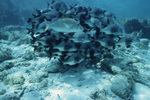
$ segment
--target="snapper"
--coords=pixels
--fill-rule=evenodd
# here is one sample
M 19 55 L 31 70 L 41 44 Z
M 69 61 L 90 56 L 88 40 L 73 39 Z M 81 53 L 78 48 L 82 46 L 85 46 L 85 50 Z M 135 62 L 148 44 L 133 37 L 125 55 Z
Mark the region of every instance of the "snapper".
M 59 19 L 58 19 L 54 21 L 50 24 L 49 23 L 49 28 L 54 30 L 58 32 L 62 32 L 66 33 L 73 32 L 81 32 L 85 29 L 74 19 L 70 18 L 61 18 Z

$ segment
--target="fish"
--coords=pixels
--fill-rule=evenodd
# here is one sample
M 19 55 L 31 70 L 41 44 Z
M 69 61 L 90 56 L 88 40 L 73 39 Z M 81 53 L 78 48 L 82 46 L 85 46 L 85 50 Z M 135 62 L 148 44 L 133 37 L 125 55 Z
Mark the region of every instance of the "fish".
M 75 18 L 77 19 L 77 18 L 82 20 L 85 19 L 87 13 L 85 12 L 80 12 L 78 13 L 77 13 Z
M 54 19 L 59 17 L 60 13 L 54 10 L 44 13 L 45 18 L 48 20 L 52 20 L 54 17 Z
M 61 1 L 56 1 L 52 3 L 51 8 L 56 10 L 57 11 L 61 11 L 62 12 L 67 10 L 68 9 L 65 3 Z
M 81 52 L 84 52 L 93 47 L 93 46 L 92 42 L 86 42 L 88 43 L 81 44 L 80 49 Z
M 39 24 L 37 30 L 43 30 L 42 33 L 44 30 L 44 33 L 47 29 L 48 31 L 49 25 L 50 22 L 46 20 L 45 21 Z
M 62 62 L 63 65 L 67 66 L 71 66 L 73 67 L 85 61 L 90 61 L 90 60 L 95 63 L 97 63 L 97 61 L 101 59 L 101 58 L 105 52 L 109 52 L 114 49 L 123 45 L 127 47 L 130 47 L 132 42 L 134 42 L 133 37 L 128 36 L 124 37 L 123 27 L 122 27 L 118 24 L 117 24 L 115 15 L 113 13 L 94 7 L 96 8 L 85 7 L 81 5 L 76 4 L 73 6 L 66 5 L 63 1 L 52 0 L 52 2 L 51 3 L 47 3 L 47 8 L 42 10 L 36 10 L 38 14 L 33 14 L 33 18 L 29 18 L 28 23 L 32 23 L 32 27 L 28 28 L 27 29 L 29 34 L 31 35 L 32 39 L 31 43 L 33 44 L 34 50 L 36 50 L 40 52 L 44 50 L 49 55 L 50 59 L 54 57 L 58 59 Z M 96 58 L 98 60 L 92 60 Z
M 92 17 L 88 20 L 90 21 L 85 22 L 89 25 L 91 26 L 89 27 L 97 27 L 102 28 L 103 26 L 101 22 L 98 18 Z
M 61 18 L 57 19 L 57 20 L 52 22 L 49 26 L 49 28 L 54 30 L 58 32 L 63 32 L 67 33 L 74 32 L 81 32 L 85 29 L 74 19 L 70 18 Z
M 81 12 L 85 11 L 84 10 L 84 7 L 83 7 L 79 5 L 75 5 L 74 8 L 74 9 L 76 13 Z
M 91 10 L 90 12 L 91 16 L 100 18 L 103 17 L 104 17 L 103 10 L 100 9 L 95 7 L 96 8 L 91 9 Z
M 34 37 L 39 36 L 37 35 L 45 32 L 49 29 L 49 21 L 45 21 L 47 20 L 43 21 L 43 22 L 36 25 L 36 28 L 31 27 L 33 28 L 31 29 L 27 28 L 29 34 L 31 31 L 32 35 L 34 35 Z M 33 34 L 33 33 L 34 33 L 35 34 Z
M 124 38 L 125 40 L 125 44 L 127 48 L 131 47 L 132 45 L 138 43 L 136 42 L 140 42 L 140 41 L 137 36 L 137 34 L 133 33 L 131 34 L 126 34 Z
M 33 18 L 35 19 L 29 18 L 27 22 L 30 23 L 32 23 L 32 28 L 37 28 L 39 24 L 45 21 L 45 16 L 42 15 L 38 17 Z
M 112 34 L 117 35 L 121 33 L 122 33 L 122 31 L 119 25 L 115 24 L 111 24 L 109 25 L 103 29 L 102 28 L 101 32 L 105 32 L 105 34 L 110 34 L 108 35 Z
M 88 34 L 84 32 L 78 32 L 74 33 L 72 37 L 69 39 L 72 40 L 77 43 L 83 43 L 90 42 L 90 39 L 88 38 Z
M 70 10 L 66 11 L 64 16 L 72 18 L 75 14 L 73 10 Z
M 100 19 L 101 22 L 104 27 L 105 27 L 110 24 L 110 22 L 109 18 L 105 17 L 104 17 Z
M 33 18 L 40 17 L 42 13 L 40 10 L 36 9 L 36 10 L 38 14 L 37 15 L 33 14 L 31 14 L 35 17 Z
M 78 64 L 84 61 L 85 59 L 83 55 L 81 54 L 79 53 L 81 52 L 76 52 L 78 53 L 74 53 L 72 56 L 68 57 L 68 58 L 65 62 L 64 60 L 64 64 L 68 65 L 72 65 L 70 66 Z
M 112 17 L 111 18 L 116 20 L 116 16 L 111 12 L 105 11 L 104 14 L 104 16 L 108 17 Z
M 101 54 L 96 48 L 92 47 L 86 51 L 85 56 L 91 59 L 97 56 L 100 56 Z
M 54 47 L 54 49 L 58 49 L 60 51 L 76 51 L 77 49 L 74 44 L 75 43 L 70 42 L 72 41 L 68 41 L 66 42 L 64 41 Z

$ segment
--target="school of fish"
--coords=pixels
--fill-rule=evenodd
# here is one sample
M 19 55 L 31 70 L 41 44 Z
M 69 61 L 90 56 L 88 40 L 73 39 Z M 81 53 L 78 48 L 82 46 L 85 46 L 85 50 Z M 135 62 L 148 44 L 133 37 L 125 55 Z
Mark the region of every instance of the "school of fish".
M 125 32 L 124 34 L 122 27 L 116 22 L 116 17 L 113 13 L 94 7 L 93 8 L 89 7 L 85 7 L 80 5 L 68 6 L 63 2 L 61 1 L 53 1 L 50 3 L 48 3 L 48 7 L 46 9 L 42 10 L 37 10 L 37 14 L 33 14 L 33 18 L 29 18 L 28 23 L 31 23 L 31 28 L 27 28 L 28 30 L 28 34 L 30 34 L 32 38 L 32 44 L 35 50 L 40 52 L 41 51 L 46 51 L 50 58 L 55 57 L 61 61 L 64 65 L 75 66 L 86 60 L 95 59 L 100 59 L 103 54 L 103 53 L 108 52 L 114 49 L 115 49 L 116 46 L 120 46 L 119 43 L 124 37 Z

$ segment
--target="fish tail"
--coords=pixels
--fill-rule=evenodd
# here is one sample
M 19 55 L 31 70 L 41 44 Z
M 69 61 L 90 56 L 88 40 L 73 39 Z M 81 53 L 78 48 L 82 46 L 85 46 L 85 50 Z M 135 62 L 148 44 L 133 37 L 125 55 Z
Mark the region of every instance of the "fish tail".
M 39 17 L 41 15 L 41 11 L 37 9 L 36 10 L 38 14 Z
M 30 17 L 27 22 L 28 23 L 30 23 L 32 20 Z
M 25 28 L 28 30 L 28 35 L 31 31 L 32 34 L 33 30 L 34 29 Z

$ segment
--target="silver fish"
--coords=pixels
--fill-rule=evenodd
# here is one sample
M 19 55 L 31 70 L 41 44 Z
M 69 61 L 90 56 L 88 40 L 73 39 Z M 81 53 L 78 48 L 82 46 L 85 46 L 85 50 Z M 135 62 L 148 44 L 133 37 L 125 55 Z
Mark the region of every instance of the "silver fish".
M 105 32 L 105 34 L 110 34 L 108 35 L 112 34 L 117 35 L 122 33 L 122 31 L 119 25 L 115 24 L 111 24 L 109 25 L 100 31 Z
M 77 43 L 85 43 L 90 42 L 90 39 L 89 39 L 87 34 L 84 32 L 78 32 L 74 33 L 72 37 L 69 39 L 72 40 Z
M 78 52 L 76 54 L 75 52 L 72 56 L 68 57 L 70 58 L 66 60 L 68 61 L 64 61 L 64 64 L 73 65 L 81 63 L 83 61 L 84 61 L 85 58 Z
M 64 40 L 63 42 L 62 42 L 59 44 L 55 46 L 54 45 L 54 49 L 58 49 L 60 51 L 76 51 L 78 49 L 76 49 L 74 44 L 70 41 L 65 42 Z
M 71 18 L 60 18 L 62 19 L 57 19 L 57 20 L 52 22 L 49 26 L 49 28 L 54 30 L 58 32 L 63 32 L 67 33 L 72 32 L 82 32 L 84 28 L 75 20 Z

